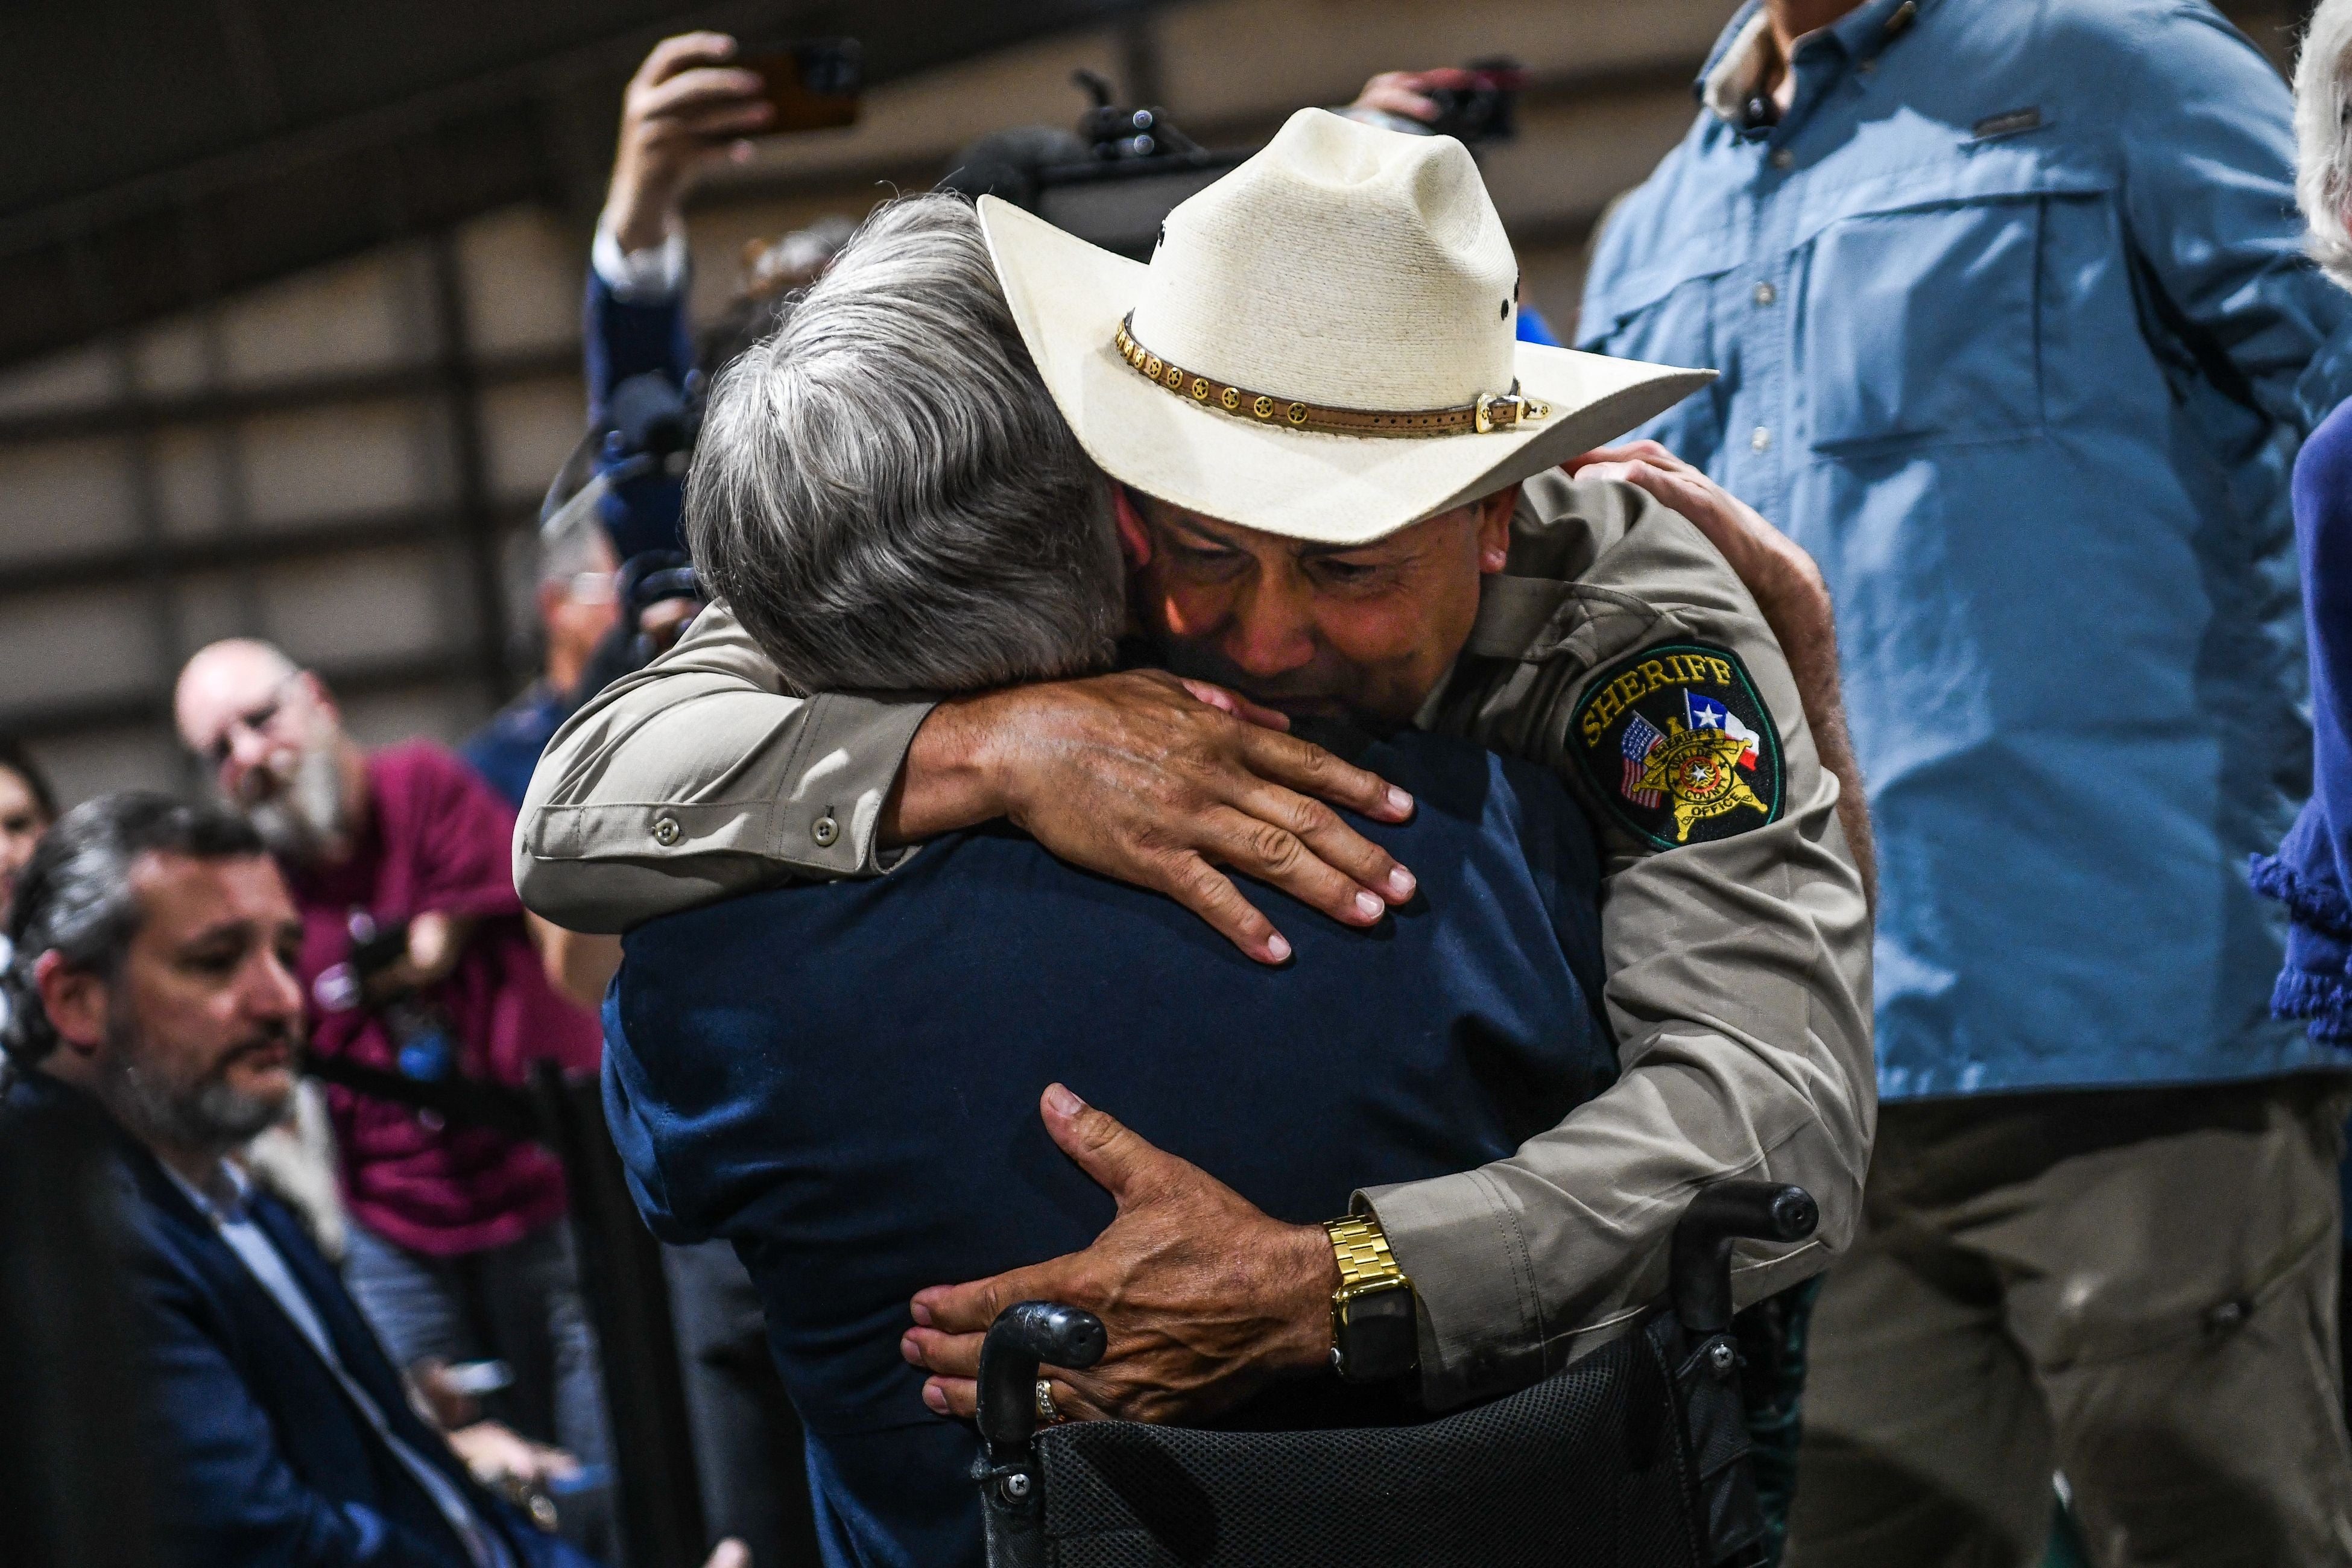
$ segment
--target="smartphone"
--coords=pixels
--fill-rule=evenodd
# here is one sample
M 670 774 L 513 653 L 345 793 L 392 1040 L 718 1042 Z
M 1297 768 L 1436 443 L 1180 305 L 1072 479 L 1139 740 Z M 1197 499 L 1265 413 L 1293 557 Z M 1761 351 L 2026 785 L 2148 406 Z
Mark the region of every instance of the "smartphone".
M 812 40 L 740 58 L 739 67 L 760 75 L 764 85 L 763 98 L 772 108 L 772 119 L 761 134 L 787 133 L 845 127 L 857 122 L 862 85 L 862 47 L 856 39 Z

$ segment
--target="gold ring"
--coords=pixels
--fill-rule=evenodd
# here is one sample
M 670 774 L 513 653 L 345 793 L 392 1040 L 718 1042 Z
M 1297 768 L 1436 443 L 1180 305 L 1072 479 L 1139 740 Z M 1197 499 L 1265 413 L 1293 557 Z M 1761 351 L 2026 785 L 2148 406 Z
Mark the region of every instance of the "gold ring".
M 1041 1421 L 1048 1425 L 1060 1425 L 1070 1419 L 1059 1411 L 1052 1396 L 1049 1380 L 1040 1377 L 1034 1383 L 1034 1406 L 1036 1415 Z

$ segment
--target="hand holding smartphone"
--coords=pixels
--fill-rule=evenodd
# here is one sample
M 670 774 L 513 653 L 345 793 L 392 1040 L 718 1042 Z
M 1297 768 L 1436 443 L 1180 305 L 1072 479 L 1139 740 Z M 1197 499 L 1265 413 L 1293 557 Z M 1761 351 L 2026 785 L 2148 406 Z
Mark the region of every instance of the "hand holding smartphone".
M 772 111 L 761 135 L 847 127 L 857 121 L 862 86 L 862 47 L 856 38 L 805 41 L 782 49 L 744 56 L 738 68 L 759 75 L 765 88 L 762 96 Z

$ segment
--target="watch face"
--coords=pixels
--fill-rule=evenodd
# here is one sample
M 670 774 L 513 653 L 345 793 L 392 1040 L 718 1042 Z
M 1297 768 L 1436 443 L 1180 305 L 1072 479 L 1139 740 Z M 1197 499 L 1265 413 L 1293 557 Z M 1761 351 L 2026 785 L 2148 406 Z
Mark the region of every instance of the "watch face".
M 1417 1363 L 1417 1327 L 1413 1292 L 1402 1286 L 1362 1294 L 1347 1302 L 1342 1310 L 1334 1359 L 1343 1377 L 1351 1382 L 1381 1382 L 1412 1372 Z

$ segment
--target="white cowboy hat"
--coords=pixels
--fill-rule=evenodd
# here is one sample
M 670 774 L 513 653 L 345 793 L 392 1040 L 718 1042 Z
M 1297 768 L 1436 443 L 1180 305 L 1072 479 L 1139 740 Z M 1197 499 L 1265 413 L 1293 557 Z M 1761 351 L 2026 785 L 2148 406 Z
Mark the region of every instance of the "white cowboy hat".
M 1715 374 L 1517 342 L 1517 262 L 1474 163 L 1459 141 L 1386 132 L 1318 110 L 1300 110 L 1260 153 L 1172 210 L 1148 266 L 1097 248 L 1007 203 L 982 196 L 978 214 L 1015 321 L 1045 382 L 1089 456 L 1115 479 L 1189 510 L 1285 536 L 1327 543 L 1361 544 L 1557 465 L 1663 412 Z

